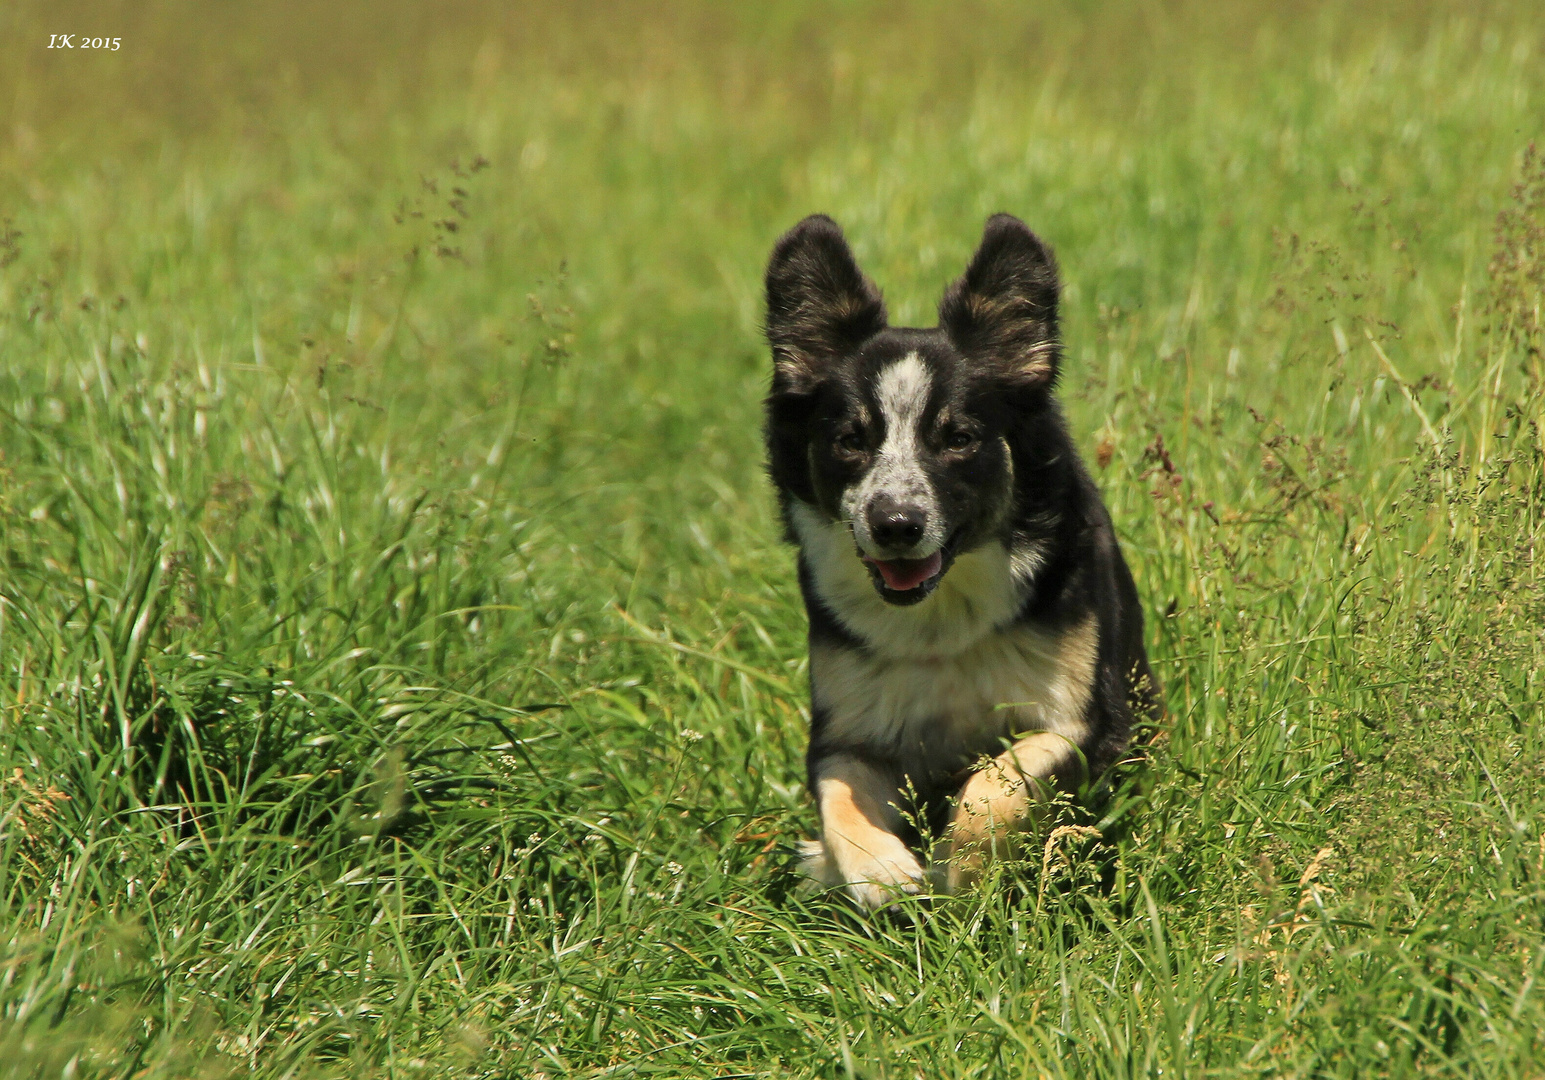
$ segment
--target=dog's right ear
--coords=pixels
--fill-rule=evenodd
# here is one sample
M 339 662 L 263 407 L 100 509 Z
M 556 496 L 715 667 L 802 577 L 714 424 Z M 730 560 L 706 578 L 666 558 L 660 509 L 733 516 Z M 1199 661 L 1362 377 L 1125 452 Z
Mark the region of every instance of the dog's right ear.
M 849 353 L 886 326 L 886 314 L 880 291 L 860 270 L 838 225 L 829 216 L 818 214 L 804 218 L 778 241 L 772 252 L 766 276 L 767 312 L 766 333 L 772 348 L 774 363 L 773 393 L 807 394 L 813 391 L 836 360 Z

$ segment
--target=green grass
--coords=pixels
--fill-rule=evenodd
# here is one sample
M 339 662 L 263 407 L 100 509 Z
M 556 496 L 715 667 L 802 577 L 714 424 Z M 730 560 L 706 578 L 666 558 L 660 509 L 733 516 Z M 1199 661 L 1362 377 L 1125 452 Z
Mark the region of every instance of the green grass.
M 0 1071 L 19 1077 L 346 1076 L 989 1077 L 1545 1075 L 1545 748 L 1540 731 L 1545 614 L 1545 385 L 1541 368 L 1545 168 L 1524 149 L 1545 131 L 1545 38 L 1530 5 L 1269 6 L 797 4 L 734 17 L 727 8 L 345 7 L 17 6 L 0 20 L 0 684 Z M 760 466 L 760 268 L 774 236 L 818 208 L 840 219 L 900 321 L 923 323 L 993 210 L 1018 212 L 1057 247 L 1067 280 L 1065 403 L 1135 569 L 1170 713 L 1146 760 L 1122 767 L 1110 802 L 984 887 L 900 919 L 862 919 L 838 898 L 796 892 L 791 847 L 818 824 L 803 791 L 804 616 Z M 49 32 L 121 33 L 115 55 L 46 52 Z

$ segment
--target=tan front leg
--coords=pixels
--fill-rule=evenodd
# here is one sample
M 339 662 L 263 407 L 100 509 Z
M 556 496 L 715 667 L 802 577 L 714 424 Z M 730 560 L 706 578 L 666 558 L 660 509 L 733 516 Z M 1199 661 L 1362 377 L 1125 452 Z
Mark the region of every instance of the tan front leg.
M 804 850 L 808 873 L 831 884 L 841 883 L 861 906 L 873 910 L 893 901 L 898 894 L 917 893 L 921 888 L 924 871 L 918 859 L 898 837 L 900 795 L 895 783 L 880 770 L 851 755 L 842 754 L 826 759 L 817 767 L 816 794 L 822 820 L 824 851 Z
M 975 883 L 991 859 L 1011 856 L 1021 834 L 1037 825 L 1038 813 L 1055 789 L 1076 778 L 1080 760 L 1073 745 L 1064 736 L 1041 731 L 1021 739 L 969 778 L 962 788 L 945 837 L 948 865 L 947 885 L 951 892 Z

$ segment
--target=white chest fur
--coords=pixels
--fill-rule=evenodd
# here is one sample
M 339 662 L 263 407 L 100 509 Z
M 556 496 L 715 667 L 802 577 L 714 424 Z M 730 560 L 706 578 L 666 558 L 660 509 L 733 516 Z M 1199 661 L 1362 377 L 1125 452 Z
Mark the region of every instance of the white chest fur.
M 1054 632 L 1014 623 L 1039 562 L 1034 551 L 1013 555 L 998 542 L 959 556 L 931 596 L 912 606 L 889 605 L 878 595 L 844 525 L 831 521 L 814 508 L 796 503 L 793 520 L 819 596 L 845 628 L 866 644 L 864 649 L 818 646 L 811 652 L 812 703 L 827 715 L 821 740 L 831 747 L 865 748 L 899 762 L 909 774 L 958 769 L 984 753 L 997 754 L 1002 740 L 1036 731 L 1049 731 L 1081 744 L 1096 661 L 1097 635 L 1093 616 L 1078 626 Z
M 1022 604 L 1039 559 L 1034 551 L 1013 555 L 996 541 L 958 557 L 930 597 L 912 606 L 896 606 L 885 602 L 876 591 L 867 569 L 855 553 L 855 543 L 846 524 L 829 520 L 818 509 L 796 502 L 791 516 L 818 593 L 845 628 L 868 644 L 877 655 L 897 659 L 925 659 L 959 655 L 1014 618 Z
M 989 633 L 968 649 L 944 659 L 884 658 L 849 648 L 817 647 L 811 654 L 812 689 L 816 706 L 827 714 L 822 740 L 826 745 L 868 749 L 903 764 L 907 772 L 959 769 L 981 754 L 996 754 L 1002 741 L 1035 731 L 1052 732 L 1078 744 L 1086 735 L 1085 716 L 1094 674 L 1096 638 L 1092 616 L 1085 624 L 1057 634 L 1022 626 Z

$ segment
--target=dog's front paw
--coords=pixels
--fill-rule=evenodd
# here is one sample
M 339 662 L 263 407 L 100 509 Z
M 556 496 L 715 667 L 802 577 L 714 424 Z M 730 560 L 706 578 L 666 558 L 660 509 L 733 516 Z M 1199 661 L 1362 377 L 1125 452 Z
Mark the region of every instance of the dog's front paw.
M 806 879 L 800 888 L 812 891 L 821 887 L 832 888 L 843 884 L 841 871 L 821 840 L 801 840 L 796 843 L 796 856 L 798 870 Z
M 916 895 L 924 890 L 926 875 L 924 868 L 912 853 L 904 849 L 900 852 L 881 856 L 866 857 L 846 863 L 841 869 L 847 893 L 865 910 L 875 911 L 894 903 L 903 896 Z
M 917 894 L 925 889 L 926 873 L 917 859 L 905 848 L 877 857 L 851 851 L 845 863 L 839 862 L 830 847 L 821 841 L 807 840 L 798 842 L 796 851 L 799 871 L 806 877 L 805 889 L 843 886 L 853 900 L 866 910 L 874 911 L 894 902 L 900 896 Z

